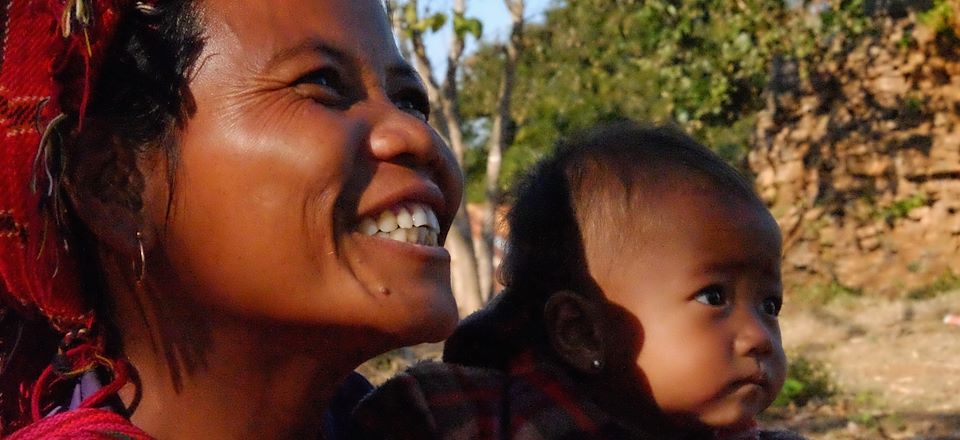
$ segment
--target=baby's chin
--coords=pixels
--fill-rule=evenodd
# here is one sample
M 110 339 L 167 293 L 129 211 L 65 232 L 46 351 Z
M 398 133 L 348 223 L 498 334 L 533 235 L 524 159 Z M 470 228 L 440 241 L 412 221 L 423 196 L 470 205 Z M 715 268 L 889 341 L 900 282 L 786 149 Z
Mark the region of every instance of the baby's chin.
M 701 414 L 699 418 L 699 422 L 714 432 L 731 434 L 735 433 L 751 431 L 757 427 L 756 417 L 767 405 L 760 407 L 749 407 L 752 405 L 747 404 L 740 406 L 740 405 L 730 408 L 725 411 L 715 412 L 708 414 Z M 722 436 L 718 438 L 730 438 L 734 439 L 739 437 L 734 436 L 730 437 Z

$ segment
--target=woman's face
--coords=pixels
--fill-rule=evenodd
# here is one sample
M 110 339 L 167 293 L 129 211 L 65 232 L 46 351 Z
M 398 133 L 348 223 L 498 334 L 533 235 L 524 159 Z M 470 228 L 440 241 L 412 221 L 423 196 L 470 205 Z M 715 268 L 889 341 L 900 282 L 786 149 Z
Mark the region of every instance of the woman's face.
M 420 79 L 399 54 L 381 4 L 376 0 L 205 0 L 200 3 L 207 41 L 190 86 L 197 108 L 181 136 L 171 216 L 166 218 L 166 203 L 151 203 L 152 224 L 162 235 L 163 258 L 173 278 L 176 300 L 219 313 L 296 325 L 352 327 L 395 344 L 444 339 L 456 322 L 456 308 L 449 284 L 449 254 L 441 245 L 458 207 L 462 191 L 462 177 L 446 145 L 426 122 L 427 100 Z M 152 188 L 165 187 L 165 178 L 157 170 Z M 165 200 L 160 189 L 153 200 Z

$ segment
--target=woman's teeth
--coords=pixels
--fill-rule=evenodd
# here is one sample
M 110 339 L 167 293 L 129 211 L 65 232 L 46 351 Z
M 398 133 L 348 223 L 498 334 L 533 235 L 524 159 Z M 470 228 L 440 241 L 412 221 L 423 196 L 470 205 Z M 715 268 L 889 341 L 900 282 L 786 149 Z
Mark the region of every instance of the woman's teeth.
M 420 245 L 433 246 L 438 246 L 438 236 L 440 229 L 439 221 L 432 209 L 428 206 L 417 203 L 411 203 L 395 208 L 386 210 L 375 216 L 364 218 L 359 227 L 360 232 L 369 236 L 373 235 L 398 241 Z

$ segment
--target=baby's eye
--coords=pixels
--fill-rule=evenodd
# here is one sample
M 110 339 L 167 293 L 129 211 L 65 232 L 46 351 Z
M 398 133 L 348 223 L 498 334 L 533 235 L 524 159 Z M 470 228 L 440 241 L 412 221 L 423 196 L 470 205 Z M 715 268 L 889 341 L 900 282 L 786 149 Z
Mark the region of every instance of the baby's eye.
M 697 301 L 703 304 L 718 307 L 728 305 L 728 299 L 726 294 L 720 286 L 710 286 L 703 289 L 696 294 L 694 298 Z
M 777 296 L 773 296 L 764 299 L 761 304 L 762 311 L 766 314 L 773 317 L 777 317 L 781 311 L 782 305 L 782 298 Z

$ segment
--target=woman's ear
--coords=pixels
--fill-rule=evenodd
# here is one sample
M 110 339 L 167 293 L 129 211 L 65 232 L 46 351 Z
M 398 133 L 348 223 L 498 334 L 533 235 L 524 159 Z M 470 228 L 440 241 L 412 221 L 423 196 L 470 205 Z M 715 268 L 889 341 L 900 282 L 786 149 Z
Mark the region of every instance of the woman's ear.
M 141 232 L 141 218 L 143 178 L 137 167 L 137 152 L 132 148 L 126 148 L 114 140 L 98 138 L 92 142 L 88 139 L 97 135 L 85 134 L 81 148 L 82 153 L 70 155 L 67 172 L 63 182 L 63 188 L 75 214 L 98 243 L 128 258 L 139 258 L 138 232 Z
M 567 365 L 584 374 L 597 374 L 603 370 L 605 362 L 602 307 L 593 300 L 571 291 L 561 291 L 553 294 L 548 300 L 544 309 L 544 317 L 548 338 L 554 351 Z

